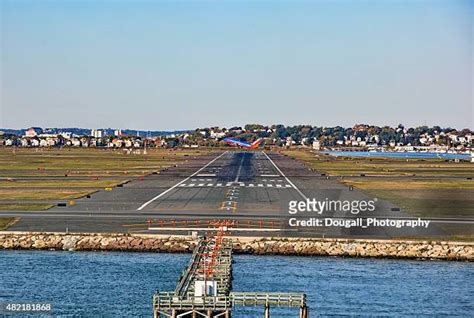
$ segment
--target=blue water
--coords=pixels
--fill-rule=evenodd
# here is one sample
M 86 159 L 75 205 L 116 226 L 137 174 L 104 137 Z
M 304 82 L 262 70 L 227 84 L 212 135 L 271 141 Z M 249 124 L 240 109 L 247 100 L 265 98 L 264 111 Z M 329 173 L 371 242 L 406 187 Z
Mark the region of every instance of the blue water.
M 434 158 L 451 159 L 470 159 L 470 154 L 454 153 L 446 153 L 424 152 L 378 152 L 356 151 L 328 151 L 324 153 L 336 156 L 343 156 L 366 157 L 376 157 L 399 158 L 430 159 Z
M 444 315 L 465 317 L 474 316 L 474 263 L 341 258 L 319 257 L 252 256 L 235 255 L 233 290 L 242 291 L 303 291 L 307 293 L 311 316 L 322 315 L 377 315 L 401 316 Z M 151 296 L 156 289 L 173 291 L 177 279 L 191 255 L 180 254 L 75 252 L 36 251 L 0 251 L 0 301 L 51 301 L 53 305 L 53 315 L 89 317 L 151 317 Z M 232 317 L 262 317 L 262 307 L 249 307 L 235 310 Z M 271 317 L 297 317 L 297 310 L 286 308 L 280 309 L 272 308 Z

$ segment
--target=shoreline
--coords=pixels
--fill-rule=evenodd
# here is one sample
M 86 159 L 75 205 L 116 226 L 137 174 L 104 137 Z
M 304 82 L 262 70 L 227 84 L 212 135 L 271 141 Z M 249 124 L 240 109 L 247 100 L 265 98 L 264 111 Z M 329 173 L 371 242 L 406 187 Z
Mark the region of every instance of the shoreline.
M 427 260 L 465 261 L 474 262 L 474 242 L 422 240 L 353 239 L 317 238 L 230 237 L 233 241 L 233 249 L 236 254 L 270 255 L 307 256 L 330 256 L 372 258 L 412 259 Z M 188 253 L 192 252 L 197 242 L 197 237 L 178 235 L 97 233 L 26 232 L 17 232 L 5 231 L 0 233 L 0 250 L 55 250 L 78 251 L 112 251 L 135 252 Z

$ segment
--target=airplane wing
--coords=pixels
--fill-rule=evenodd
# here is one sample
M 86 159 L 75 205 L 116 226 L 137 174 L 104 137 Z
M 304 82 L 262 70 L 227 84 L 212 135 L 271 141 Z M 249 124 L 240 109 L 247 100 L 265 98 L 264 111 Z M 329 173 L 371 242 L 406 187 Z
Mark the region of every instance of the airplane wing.
M 252 144 L 238 140 L 231 138 L 225 138 L 222 140 L 230 145 L 237 146 L 238 146 L 250 149 L 254 149 L 258 147 L 261 142 L 261 139 L 259 139 L 252 143 Z

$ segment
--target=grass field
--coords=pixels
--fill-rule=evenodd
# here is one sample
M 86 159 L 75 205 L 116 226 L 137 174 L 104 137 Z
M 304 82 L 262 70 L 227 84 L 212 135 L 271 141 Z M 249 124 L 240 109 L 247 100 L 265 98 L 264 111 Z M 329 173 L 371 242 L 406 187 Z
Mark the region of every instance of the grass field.
M 0 148 L 0 201 L 5 204 L 0 203 L 0 210 L 38 210 L 50 208 L 52 205 L 47 202 L 36 204 L 36 201 L 68 200 L 79 198 L 105 188 L 112 187 L 126 182 L 131 179 L 153 173 L 157 173 L 161 170 L 183 162 L 197 156 L 209 153 L 209 150 L 193 149 L 148 149 L 146 154 L 129 154 L 121 150 L 86 148 L 43 149 L 13 148 Z M 33 200 L 36 205 L 26 203 Z M 15 201 L 23 201 L 16 205 Z
M 7 148 L 0 148 L 0 177 L 13 177 L 73 176 L 119 176 L 123 177 L 144 175 L 173 165 L 183 160 L 209 152 L 208 150 L 195 150 L 189 149 L 185 150 L 151 149 L 147 150 L 147 154 L 128 154 L 120 150 L 110 150 L 91 148 L 70 148 L 58 149 L 36 148 L 32 149 L 26 148 L 17 149 Z
M 453 177 L 474 177 L 474 164 L 464 161 L 457 163 L 441 159 L 415 159 L 395 158 L 337 157 L 323 154 L 319 155 L 309 151 L 303 150 L 288 150 L 281 152 L 284 154 L 304 162 L 308 167 L 322 171 L 333 176 L 359 176 L 364 173 L 367 176 L 421 176 L 440 177 L 444 176 Z
M 45 210 L 50 208 L 54 206 L 52 204 L 30 203 L 25 204 L 13 203 L 0 203 L 0 210 L 17 211 L 34 211 Z
M 0 180 L 0 189 L 32 188 L 40 187 L 41 188 L 80 188 L 111 187 L 124 182 L 128 179 L 117 179 L 97 180 L 93 179 L 89 180 L 69 180 L 65 179 L 59 180 L 46 180 L 20 180 L 10 181 Z
M 88 195 L 98 190 L 64 190 L 60 188 L 43 190 L 44 189 L 23 189 L 19 188 L 14 190 L 6 189 L 0 189 L 0 197 L 2 201 L 13 201 L 20 200 L 18 201 L 33 200 L 63 200 L 76 199 Z
M 0 217 L 0 231 L 4 231 L 4 230 L 8 229 L 8 227 L 12 225 L 18 221 L 19 221 L 19 218 L 7 217 Z
M 415 216 L 428 217 L 474 217 L 474 181 L 466 178 L 474 178 L 474 164 L 467 162 L 456 162 L 439 159 L 410 159 L 384 158 L 365 158 L 361 157 L 353 158 L 321 155 L 305 150 L 292 150 L 283 152 L 284 154 L 302 161 L 309 167 L 332 176 L 343 177 L 340 182 L 351 185 L 368 193 L 373 196 L 390 201 Z M 451 177 L 461 177 L 456 179 L 448 179 Z M 380 176 L 374 179 L 370 176 Z

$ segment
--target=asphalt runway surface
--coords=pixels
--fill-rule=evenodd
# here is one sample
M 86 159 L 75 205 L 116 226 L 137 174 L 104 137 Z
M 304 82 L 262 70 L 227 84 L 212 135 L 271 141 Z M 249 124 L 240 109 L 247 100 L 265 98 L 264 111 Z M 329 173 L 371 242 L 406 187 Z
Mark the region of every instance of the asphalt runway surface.
M 289 219 L 329 218 L 342 219 L 368 218 L 415 219 L 402 210 L 388 202 L 371 197 L 338 182 L 336 178 L 329 178 L 308 169 L 299 162 L 277 153 L 260 151 L 227 151 L 191 159 L 183 164 L 141 179 L 137 179 L 108 191 L 102 190 L 65 207 L 56 207 L 46 211 L 28 212 L 0 212 L 0 216 L 18 216 L 22 219 L 8 230 L 15 231 L 104 232 L 165 233 L 186 233 L 194 229 L 203 231 L 218 220 L 234 220 L 235 234 L 265 236 L 353 237 L 382 238 L 444 235 L 438 224 L 443 223 L 460 223 L 473 229 L 473 220 L 440 219 L 433 221 L 428 228 L 360 227 L 326 226 L 288 227 Z M 289 201 L 305 201 L 306 199 L 351 201 L 365 201 L 374 200 L 376 209 L 371 212 L 365 211 L 357 214 L 336 209 L 319 213 L 312 212 L 289 214 Z

